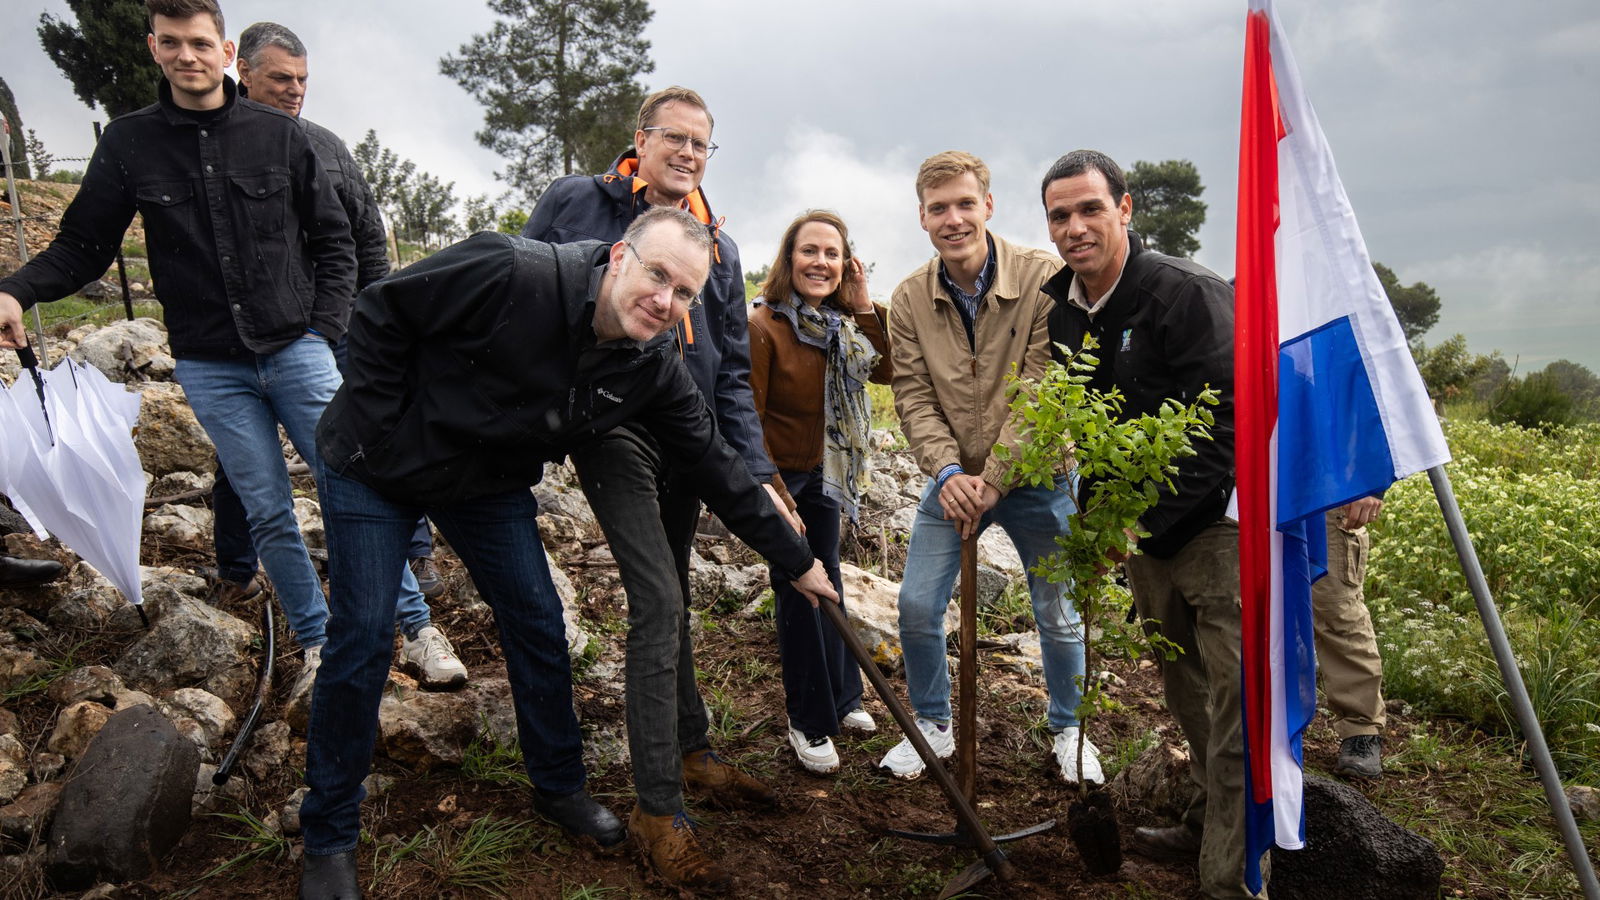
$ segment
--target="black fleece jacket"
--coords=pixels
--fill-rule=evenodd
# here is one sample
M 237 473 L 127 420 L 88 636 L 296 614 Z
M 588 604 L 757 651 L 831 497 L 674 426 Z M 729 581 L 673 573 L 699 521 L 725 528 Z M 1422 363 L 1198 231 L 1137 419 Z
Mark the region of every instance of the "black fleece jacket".
M 1120 282 L 1092 322 L 1086 312 L 1066 299 L 1074 272 L 1066 267 L 1042 288 L 1057 301 L 1049 320 L 1050 340 L 1076 351 L 1087 334 L 1093 334 L 1099 345 L 1094 352 L 1100 361 L 1090 385 L 1102 391 L 1118 387 L 1126 397 L 1123 412 L 1127 418 L 1156 413 L 1167 398 L 1188 404 L 1207 386 L 1219 392 L 1220 404 L 1210 409 L 1215 419 L 1210 440 L 1195 441 L 1196 455 L 1178 460 L 1174 491 L 1165 491 L 1141 522 L 1152 535 L 1139 543 L 1144 553 L 1166 559 L 1180 551 L 1197 533 L 1223 516 L 1234 484 L 1233 355 L 1234 337 L 1233 291 L 1226 281 L 1198 264 L 1143 248 L 1138 234 L 1129 231 L 1129 251 Z
M 813 559 L 806 542 L 785 523 L 739 457 L 719 435 L 703 397 L 665 335 L 643 345 L 626 339 L 596 344 L 591 321 L 610 246 L 594 241 L 557 245 L 484 231 L 370 286 L 359 295 L 351 318 L 347 378 L 318 425 L 318 448 L 327 466 L 399 502 L 426 506 L 458 503 L 536 484 L 544 466 L 627 421 L 642 424 L 728 527 L 792 579 L 807 571 Z

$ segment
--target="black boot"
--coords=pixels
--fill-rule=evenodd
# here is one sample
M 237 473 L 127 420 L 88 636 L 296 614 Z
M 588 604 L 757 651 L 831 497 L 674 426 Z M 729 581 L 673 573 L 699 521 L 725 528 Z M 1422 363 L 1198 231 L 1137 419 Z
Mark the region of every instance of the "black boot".
M 353 850 L 330 855 L 304 854 L 299 900 L 360 900 L 361 894 L 357 879 L 356 855 Z
M 0 555 L 0 588 L 30 587 L 52 581 L 59 577 L 64 570 L 61 564 L 52 560 L 36 560 Z
M 533 801 L 534 810 L 569 833 L 578 836 L 591 838 L 602 848 L 615 847 L 627 838 L 627 828 L 618 817 L 590 797 L 584 789 L 575 792 L 564 796 L 552 796 L 536 789 Z
M 1334 769 L 1335 774 L 1348 778 L 1376 779 L 1382 776 L 1381 749 L 1381 738 L 1377 735 L 1358 735 L 1343 739 Z

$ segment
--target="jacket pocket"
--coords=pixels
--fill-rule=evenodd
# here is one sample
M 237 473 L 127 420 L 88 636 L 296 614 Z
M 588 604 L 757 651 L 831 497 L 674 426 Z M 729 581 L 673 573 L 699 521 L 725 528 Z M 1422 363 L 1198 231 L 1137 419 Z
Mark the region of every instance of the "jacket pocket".
M 187 182 L 150 183 L 136 188 L 136 205 L 143 219 L 148 241 L 152 246 L 173 249 L 195 242 L 196 236 L 194 186 Z M 150 253 L 152 261 L 162 254 Z
M 230 180 L 239 199 L 239 206 L 250 223 L 255 234 L 265 236 L 280 234 L 284 229 L 290 196 L 288 175 L 283 173 L 269 172 L 257 175 L 232 175 Z

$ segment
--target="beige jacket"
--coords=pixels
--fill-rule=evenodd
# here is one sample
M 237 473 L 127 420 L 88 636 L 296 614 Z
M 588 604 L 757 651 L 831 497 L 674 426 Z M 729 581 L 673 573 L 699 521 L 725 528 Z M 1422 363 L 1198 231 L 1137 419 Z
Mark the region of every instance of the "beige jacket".
M 898 285 L 892 296 L 889 326 L 894 365 L 893 392 L 902 430 L 923 472 L 932 476 L 953 462 L 1005 493 L 1008 467 L 992 453 L 996 442 L 1015 447 L 1018 435 L 1009 419 L 1006 393 L 1007 375 L 1039 378 L 1050 359 L 1047 319 L 1054 301 L 1039 290 L 1063 265 L 1053 253 L 1014 245 L 995 235 L 997 266 L 993 285 L 980 304 L 975 326 L 975 349 L 969 346 L 959 310 L 939 280 L 939 258 L 934 258 Z

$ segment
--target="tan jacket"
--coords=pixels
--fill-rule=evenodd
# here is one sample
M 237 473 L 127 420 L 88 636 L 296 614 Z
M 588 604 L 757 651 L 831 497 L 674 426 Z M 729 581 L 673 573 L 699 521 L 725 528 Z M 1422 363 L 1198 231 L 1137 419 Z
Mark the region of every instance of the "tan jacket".
M 890 307 L 890 337 L 894 362 L 893 391 L 902 429 L 923 473 L 933 476 L 950 463 L 959 463 L 968 474 L 977 474 L 1004 494 L 1009 466 L 993 456 L 996 442 L 1016 447 L 1017 435 L 1009 418 L 1006 391 L 1008 374 L 1039 378 L 1050 359 L 1047 319 L 1054 301 L 1039 290 L 1063 265 L 1053 253 L 1014 245 L 995 235 L 997 265 L 994 282 L 979 307 L 975 328 L 975 349 L 969 346 L 959 310 L 939 280 L 939 259 L 935 257 L 895 288 Z

